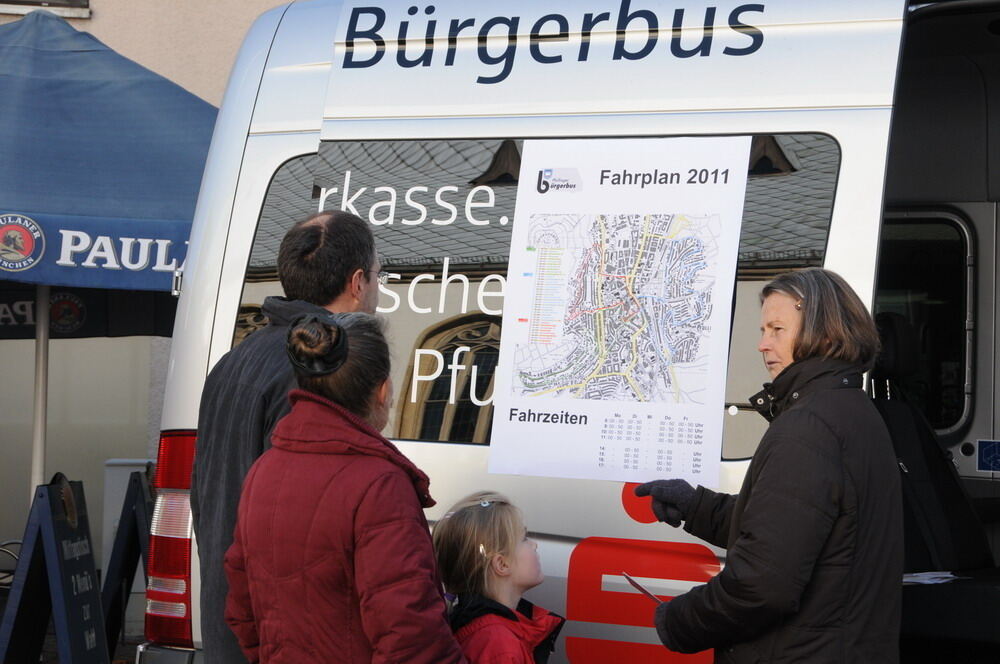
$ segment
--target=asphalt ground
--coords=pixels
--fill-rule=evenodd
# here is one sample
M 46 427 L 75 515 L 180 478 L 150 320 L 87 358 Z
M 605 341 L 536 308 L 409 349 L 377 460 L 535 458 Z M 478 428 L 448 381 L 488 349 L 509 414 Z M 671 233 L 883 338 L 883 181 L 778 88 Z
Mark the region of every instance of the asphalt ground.
M 111 661 L 112 664 L 133 664 L 136 659 L 136 653 L 140 640 L 128 640 L 124 643 L 117 643 Z M 40 660 L 40 664 L 56 664 L 60 661 L 58 656 L 56 636 L 52 625 L 50 624 Z
M 132 664 L 136 658 L 137 646 L 141 643 L 141 639 L 126 639 L 125 641 L 116 643 L 111 660 L 112 664 Z M 48 631 L 43 646 L 39 664 L 55 664 L 59 662 L 57 637 L 55 633 L 54 626 L 50 621 Z M 8 590 L 5 586 L 0 586 L 0 615 L 2 615 L 6 605 Z

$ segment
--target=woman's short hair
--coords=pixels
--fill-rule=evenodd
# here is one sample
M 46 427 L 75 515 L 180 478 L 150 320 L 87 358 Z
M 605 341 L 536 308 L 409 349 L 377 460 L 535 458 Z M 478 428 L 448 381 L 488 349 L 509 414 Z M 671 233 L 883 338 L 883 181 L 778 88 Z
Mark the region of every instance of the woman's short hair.
M 761 304 L 771 294 L 782 293 L 795 299 L 802 313 L 802 324 L 793 349 L 794 360 L 822 357 L 842 360 L 859 365 L 866 370 L 871 368 L 880 350 L 879 336 L 874 321 L 862 301 L 846 281 L 836 273 L 822 268 L 809 268 L 779 275 L 762 289 L 760 296 Z
M 390 356 L 381 318 L 365 313 L 335 314 L 309 315 L 293 324 L 288 334 L 288 349 L 300 388 L 321 395 L 364 419 L 370 414 L 374 392 L 390 376 Z
M 503 495 L 487 491 L 481 491 L 467 496 L 456 503 L 436 524 L 433 530 L 433 542 L 439 571 L 447 592 L 457 595 L 476 594 L 486 596 L 488 592 L 490 561 L 497 553 L 506 557 L 513 556 L 518 543 L 525 535 L 525 528 L 521 511 Z

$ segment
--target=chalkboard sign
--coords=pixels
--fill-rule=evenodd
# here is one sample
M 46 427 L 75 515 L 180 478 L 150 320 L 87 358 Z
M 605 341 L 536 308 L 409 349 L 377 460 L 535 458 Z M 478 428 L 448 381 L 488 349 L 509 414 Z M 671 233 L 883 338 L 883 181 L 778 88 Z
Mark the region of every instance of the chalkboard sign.
M 152 514 L 154 505 L 145 472 L 134 472 L 130 474 L 129 483 L 119 520 L 107 569 L 104 572 L 104 584 L 102 590 L 103 613 L 109 651 L 113 650 L 122 632 L 125 613 L 136 573 L 140 566 L 145 576 Z
M 21 548 L 21 552 L 0 630 L 0 663 L 11 664 L 38 661 L 51 616 L 55 628 L 60 664 L 108 664 L 109 660 L 98 584 L 82 482 L 70 482 L 61 474 L 57 474 L 50 484 L 37 487 Z

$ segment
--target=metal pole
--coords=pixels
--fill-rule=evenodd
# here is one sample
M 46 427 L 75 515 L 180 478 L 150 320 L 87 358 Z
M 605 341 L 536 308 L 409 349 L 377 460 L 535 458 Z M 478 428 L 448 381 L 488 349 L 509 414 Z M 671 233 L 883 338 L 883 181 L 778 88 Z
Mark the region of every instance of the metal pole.
M 50 288 L 48 285 L 37 285 L 36 290 L 35 313 L 36 337 L 33 424 L 31 478 L 31 495 L 33 500 L 36 485 L 44 484 L 47 411 L 49 341 Z

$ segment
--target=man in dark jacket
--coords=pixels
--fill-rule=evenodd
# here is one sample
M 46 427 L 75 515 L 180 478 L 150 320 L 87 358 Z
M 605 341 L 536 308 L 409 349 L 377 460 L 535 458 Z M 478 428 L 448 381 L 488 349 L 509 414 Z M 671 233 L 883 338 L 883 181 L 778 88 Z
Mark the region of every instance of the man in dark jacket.
M 220 359 L 205 381 L 199 413 L 198 436 L 192 477 L 191 504 L 201 570 L 201 624 L 205 659 L 212 664 L 242 664 L 247 661 L 223 617 L 228 589 L 223 566 L 224 556 L 232 541 L 242 482 L 252 463 L 269 447 L 272 428 L 289 410 L 288 391 L 296 385 L 285 348 L 289 322 L 305 313 L 376 311 L 380 268 L 371 231 L 366 222 L 354 215 L 339 211 L 320 213 L 292 227 L 283 239 L 278 253 L 278 275 L 286 297 L 266 297 L 261 309 L 269 322 Z
M 724 569 L 708 583 L 657 607 L 654 621 L 661 640 L 669 649 L 687 653 L 716 648 L 715 662 L 808 662 L 812 664 L 896 664 L 901 606 L 902 548 L 902 512 L 899 477 L 888 431 L 862 387 L 862 372 L 871 366 L 878 348 L 877 333 L 862 303 L 841 277 L 817 268 L 778 277 L 763 290 L 761 353 L 774 380 L 750 401 L 771 423 L 753 458 L 740 493 L 734 496 L 691 486 L 681 479 L 655 481 L 637 488 L 636 494 L 653 496 L 653 508 L 660 519 L 676 526 L 684 519 L 686 531 L 728 551 Z

